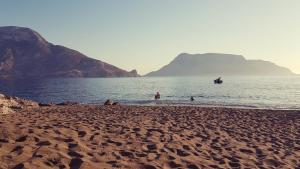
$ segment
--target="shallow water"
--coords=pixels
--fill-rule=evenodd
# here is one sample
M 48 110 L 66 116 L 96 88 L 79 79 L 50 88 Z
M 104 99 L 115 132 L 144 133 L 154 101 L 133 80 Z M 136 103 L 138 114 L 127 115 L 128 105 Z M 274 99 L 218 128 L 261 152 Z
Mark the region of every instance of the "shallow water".
M 296 109 L 300 109 L 300 76 L 282 77 L 239 77 L 233 76 L 223 77 L 224 81 L 223 85 L 217 85 L 213 84 L 214 77 L 152 77 L 130 78 L 81 78 L 30 80 L 22 80 L 0 81 L 0 92 L 11 95 L 34 100 L 40 102 L 57 102 L 71 101 L 85 103 L 102 103 L 109 98 L 124 104 L 181 104 L 188 105 L 193 104 L 198 105 L 251 107 L 256 108 Z M 153 98 L 158 90 L 161 94 L 161 100 L 156 102 Z M 190 96 L 194 96 L 195 100 L 194 102 L 189 101 Z

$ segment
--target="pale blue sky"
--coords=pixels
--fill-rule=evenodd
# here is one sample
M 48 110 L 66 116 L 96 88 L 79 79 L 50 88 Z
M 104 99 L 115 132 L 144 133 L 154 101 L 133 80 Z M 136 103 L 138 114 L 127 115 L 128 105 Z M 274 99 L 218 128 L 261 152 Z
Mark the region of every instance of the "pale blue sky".
M 127 70 L 136 69 L 142 74 L 155 70 L 168 63 L 177 55 L 182 52 L 195 53 L 204 53 L 209 52 L 242 54 L 248 59 L 259 59 L 268 60 L 291 69 L 296 73 L 300 73 L 300 0 L 47 0 L 0 0 L 0 26 L 12 25 L 29 27 L 37 31 L 50 42 L 72 48 L 94 58 L 102 60 Z

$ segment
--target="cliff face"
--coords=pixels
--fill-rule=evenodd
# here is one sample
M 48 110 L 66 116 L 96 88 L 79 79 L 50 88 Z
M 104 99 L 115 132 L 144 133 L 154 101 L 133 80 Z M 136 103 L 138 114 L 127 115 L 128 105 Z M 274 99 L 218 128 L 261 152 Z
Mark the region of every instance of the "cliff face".
M 98 60 L 90 58 L 74 50 L 62 46 L 54 45 L 48 42 L 40 35 L 36 32 L 28 28 L 16 27 L 0 27 L 0 78 L 34 78 L 57 77 L 134 77 L 139 76 L 135 70 L 130 72 L 121 69 L 114 66 Z
M 246 60 L 243 56 L 239 55 L 225 54 L 210 53 L 204 54 L 190 54 L 184 53 L 177 56 L 172 62 L 158 70 L 150 73 L 145 76 L 183 76 L 206 75 L 294 75 L 289 69 L 278 66 L 273 63 L 267 61 L 257 60 Z

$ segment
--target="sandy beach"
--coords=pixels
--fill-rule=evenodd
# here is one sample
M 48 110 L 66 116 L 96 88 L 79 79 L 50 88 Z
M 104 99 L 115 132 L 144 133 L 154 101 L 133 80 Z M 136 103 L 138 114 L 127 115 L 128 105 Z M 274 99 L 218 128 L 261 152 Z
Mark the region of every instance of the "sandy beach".
M 300 111 L 265 110 L 222 108 L 215 108 L 168 106 L 118 106 L 74 105 L 67 105 L 61 106 L 57 105 L 45 106 L 34 108 L 25 108 L 17 110 L 13 113 L 0 115 L 0 169 L 12 168 L 17 169 L 26 168 L 30 169 L 41 168 L 69 168 L 73 169 L 116 168 L 135 168 L 148 169 L 187 168 L 191 169 L 206 168 L 300 168 Z

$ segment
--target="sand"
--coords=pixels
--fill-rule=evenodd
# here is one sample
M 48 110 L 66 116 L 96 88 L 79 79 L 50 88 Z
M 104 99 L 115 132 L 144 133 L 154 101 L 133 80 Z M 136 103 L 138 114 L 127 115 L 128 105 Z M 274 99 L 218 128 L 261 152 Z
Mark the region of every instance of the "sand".
M 217 108 L 185 107 L 175 106 L 106 106 L 84 105 L 67 105 L 63 106 L 53 105 L 31 109 L 23 108 L 14 113 L 0 115 L 0 169 L 14 168 L 18 169 L 25 168 L 31 169 L 40 168 L 69 168 L 73 169 L 102 168 L 136 168 L 147 169 L 188 168 L 192 169 L 205 168 L 300 168 L 300 112 L 296 111 Z

